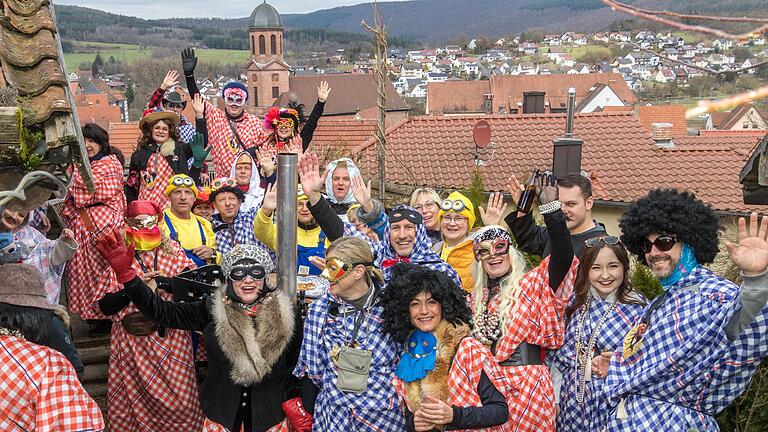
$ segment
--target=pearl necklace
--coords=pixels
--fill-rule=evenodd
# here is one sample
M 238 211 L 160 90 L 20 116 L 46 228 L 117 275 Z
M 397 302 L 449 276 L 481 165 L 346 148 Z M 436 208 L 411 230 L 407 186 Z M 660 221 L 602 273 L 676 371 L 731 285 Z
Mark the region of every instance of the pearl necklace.
M 587 375 L 591 370 L 591 362 L 597 340 L 598 335 L 602 327 L 605 323 L 616 307 L 616 302 L 611 303 L 601 317 L 597 324 L 592 330 L 586 345 L 584 345 L 584 328 L 592 303 L 591 294 L 583 308 L 577 324 L 576 333 L 576 343 L 575 348 L 577 359 L 577 371 L 579 372 L 578 381 L 578 389 L 576 399 L 578 403 L 583 403 L 586 387 Z
M 501 336 L 501 332 L 499 314 L 496 312 L 490 312 L 489 307 L 492 300 L 497 294 L 494 289 L 488 287 L 487 299 L 482 312 L 474 323 L 473 336 L 486 346 L 490 346 L 498 340 Z

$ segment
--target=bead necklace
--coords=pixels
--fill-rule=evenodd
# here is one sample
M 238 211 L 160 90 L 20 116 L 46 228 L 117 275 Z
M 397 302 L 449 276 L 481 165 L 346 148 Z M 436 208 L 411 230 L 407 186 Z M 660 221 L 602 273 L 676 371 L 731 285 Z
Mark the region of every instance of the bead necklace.
M 586 303 L 583 307 L 577 324 L 576 333 L 576 344 L 575 349 L 577 357 L 577 363 L 579 375 L 578 380 L 578 389 L 576 399 L 578 403 L 583 403 L 586 387 L 587 375 L 591 370 L 591 362 L 598 335 L 602 327 L 616 307 L 616 302 L 612 302 L 603 314 L 597 324 L 592 330 L 588 342 L 584 345 L 584 329 L 585 323 L 592 305 L 592 297 L 591 293 Z
M 0 326 L 0 336 L 11 336 L 23 339 L 25 339 L 23 335 L 20 331 L 15 329 L 11 329 Z
M 474 325 L 473 336 L 486 346 L 490 346 L 500 338 L 501 334 L 500 321 L 498 312 L 489 312 L 489 306 L 493 298 L 499 293 L 498 285 L 494 288 L 489 286 L 484 309 L 475 322 Z

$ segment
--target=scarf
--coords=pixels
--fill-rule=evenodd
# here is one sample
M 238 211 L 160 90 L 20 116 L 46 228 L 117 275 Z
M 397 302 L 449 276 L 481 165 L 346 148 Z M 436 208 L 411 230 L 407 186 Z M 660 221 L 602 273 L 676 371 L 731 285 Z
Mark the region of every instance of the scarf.
M 668 287 L 675 284 L 692 270 L 700 264 L 696 259 L 694 251 L 687 243 L 682 243 L 682 249 L 681 256 L 672 274 L 660 281 L 663 287 Z
M 148 251 L 153 250 L 162 244 L 162 235 L 158 226 L 151 228 L 142 228 L 138 230 L 126 225 L 126 238 L 129 243 L 133 244 L 136 250 L 141 251 Z

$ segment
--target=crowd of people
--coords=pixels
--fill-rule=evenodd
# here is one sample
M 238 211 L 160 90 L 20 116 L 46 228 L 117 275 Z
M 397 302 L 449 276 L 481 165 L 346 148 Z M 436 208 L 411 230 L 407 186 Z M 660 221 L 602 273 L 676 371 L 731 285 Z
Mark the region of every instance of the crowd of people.
M 83 366 L 68 330 L 68 312 L 90 322 L 92 332 L 110 332 L 107 416 L 110 431 L 431 431 L 454 430 L 521 431 L 718 431 L 714 417 L 745 390 L 756 368 L 768 353 L 768 217 L 739 219 L 739 243 L 725 243 L 731 261 L 742 272 L 740 287 L 707 269 L 720 248 L 720 223 L 714 211 L 687 191 L 655 189 L 626 208 L 615 236 L 591 216 L 594 199 L 589 179 L 576 172 L 557 179 L 547 172 L 534 177 L 533 188 L 543 225 L 538 225 L 534 214 L 516 206 L 526 189 L 511 175 L 506 196 L 490 193 L 487 203 L 474 203 L 462 192 L 416 187 L 408 202 L 388 209 L 371 195 L 371 187 L 352 158 L 337 159 L 323 167 L 309 145 L 331 89 L 322 82 L 311 115 L 305 120 L 302 106 L 274 107 L 261 118 L 246 112 L 248 88 L 235 81 L 222 87 L 223 110 L 202 99 L 195 84 L 195 51 L 182 52 L 182 66 L 189 96 L 177 93 L 178 74 L 172 70 L 153 94 L 140 124 L 142 134 L 124 175 L 125 158 L 109 144 L 108 133 L 93 123 L 82 127 L 95 187 L 91 192 L 76 169 L 60 214 L 65 223 L 57 240 L 48 239 L 45 213 L 0 208 L 0 392 L 0 430 L 99 431 L 106 427 L 100 409 L 82 387 Z M 289 276 L 324 281 L 314 298 L 292 298 L 276 286 L 277 224 L 276 156 L 282 152 L 300 153 L 298 173 L 296 268 Z M 218 270 L 219 280 L 200 296 L 182 301 L 173 293 L 174 277 L 206 268 Z M 664 287 L 662 295 L 648 300 L 634 288 L 629 276 L 631 255 L 648 268 Z M 189 102 L 195 113 L 194 123 L 180 113 Z M 59 305 L 65 285 L 68 311 Z

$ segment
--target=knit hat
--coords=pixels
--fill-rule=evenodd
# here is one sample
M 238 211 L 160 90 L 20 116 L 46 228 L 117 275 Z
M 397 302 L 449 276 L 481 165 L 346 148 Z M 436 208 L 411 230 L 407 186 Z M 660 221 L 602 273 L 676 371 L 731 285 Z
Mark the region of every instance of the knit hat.
M 133 218 L 140 214 L 144 214 L 152 216 L 156 216 L 162 213 L 162 209 L 158 205 L 152 201 L 146 200 L 134 200 L 128 204 L 125 214 L 126 218 Z
M 262 247 L 249 244 L 238 244 L 229 252 L 224 255 L 221 262 L 222 273 L 228 278 L 231 270 L 236 262 L 243 260 L 251 260 L 255 261 L 262 266 L 267 274 L 271 273 L 273 270 L 273 264 L 272 259 L 267 251 Z
M 183 187 L 189 188 L 194 194 L 196 198 L 199 196 L 199 191 L 193 179 L 187 175 L 183 174 L 176 174 L 169 179 L 169 183 L 165 190 L 165 195 L 168 196 L 176 189 Z
M 222 89 L 221 97 L 224 98 L 225 96 L 225 92 L 229 89 L 235 88 L 236 89 L 242 90 L 245 94 L 246 99 L 248 99 L 249 95 L 247 87 L 243 83 L 236 81 L 228 81 L 230 82 L 226 83 Z
M 12 234 L 3 232 L 5 233 L 0 233 L 0 264 L 14 263 L 18 263 L 24 260 L 29 254 L 29 248 L 22 242 L 15 240 Z
M 42 276 L 39 270 L 31 265 L 16 263 L 0 265 L 0 303 L 5 303 L 18 306 L 32 307 L 41 309 L 54 310 L 56 307 L 48 302 Z
M 475 211 L 472 202 L 465 196 L 456 190 L 450 194 L 447 198 L 440 203 L 440 210 L 438 214 L 438 219 L 441 221 L 444 215 L 449 212 L 455 212 L 467 218 L 468 222 L 468 229 L 472 229 L 476 221 Z

